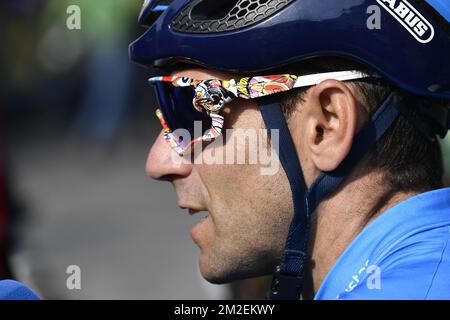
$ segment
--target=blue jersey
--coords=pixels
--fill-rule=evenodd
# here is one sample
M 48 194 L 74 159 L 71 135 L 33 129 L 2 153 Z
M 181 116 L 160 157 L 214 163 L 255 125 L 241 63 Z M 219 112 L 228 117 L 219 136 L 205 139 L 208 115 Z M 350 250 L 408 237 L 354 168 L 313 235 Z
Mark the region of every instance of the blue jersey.
M 21 283 L 13 280 L 4 280 L 0 282 L 0 300 L 40 300 L 40 297 L 30 289 Z
M 316 300 L 325 299 L 450 299 L 450 187 L 425 193 L 409 198 L 386 211 L 369 224 L 349 245 L 335 263 L 324 280 L 315 297 Z

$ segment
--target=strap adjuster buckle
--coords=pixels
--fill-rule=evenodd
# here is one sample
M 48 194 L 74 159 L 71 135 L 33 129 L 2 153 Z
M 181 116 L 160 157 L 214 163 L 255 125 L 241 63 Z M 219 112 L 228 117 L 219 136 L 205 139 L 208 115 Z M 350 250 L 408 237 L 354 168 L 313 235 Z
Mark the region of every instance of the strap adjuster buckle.
M 296 300 L 300 299 L 300 295 L 302 291 L 303 286 L 302 285 L 303 281 L 303 277 L 296 276 L 284 274 L 281 273 L 281 269 L 279 265 L 275 269 L 275 270 L 269 292 L 268 291 L 267 298 L 270 300 Z

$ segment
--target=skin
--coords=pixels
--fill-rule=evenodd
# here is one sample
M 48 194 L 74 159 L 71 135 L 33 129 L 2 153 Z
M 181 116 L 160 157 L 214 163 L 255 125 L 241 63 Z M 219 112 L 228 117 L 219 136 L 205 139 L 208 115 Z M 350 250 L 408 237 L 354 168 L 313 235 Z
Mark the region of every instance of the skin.
M 209 216 L 191 231 L 192 238 L 200 250 L 199 267 L 204 278 L 213 283 L 224 283 L 256 276 L 271 274 L 281 257 L 292 216 L 292 197 L 287 177 L 281 168 L 276 175 L 260 175 L 260 165 L 249 164 L 223 165 L 194 164 L 187 160 L 173 162 L 173 152 L 160 134 L 151 148 L 146 165 L 147 174 L 154 179 L 170 182 L 175 189 L 180 207 L 209 212 Z M 309 259 L 305 276 L 306 282 L 304 298 L 312 298 L 335 261 L 356 235 L 371 221 L 385 210 L 414 194 L 387 189 L 383 172 L 365 171 L 363 162 L 334 194 L 320 204 L 314 213 Z M 327 80 L 309 89 L 303 102 L 299 102 L 288 123 L 301 164 L 308 187 L 321 172 L 335 169 L 350 151 L 355 135 L 367 120 L 368 116 L 355 89 L 351 84 L 333 80 Z M 222 111 L 225 117 L 225 128 L 266 128 L 255 101 L 239 99 L 227 105 Z M 204 69 L 188 69 L 173 74 L 199 79 L 229 79 L 237 76 Z M 227 144 L 212 143 L 206 147 L 204 152 L 210 148 L 225 149 L 233 147 Z

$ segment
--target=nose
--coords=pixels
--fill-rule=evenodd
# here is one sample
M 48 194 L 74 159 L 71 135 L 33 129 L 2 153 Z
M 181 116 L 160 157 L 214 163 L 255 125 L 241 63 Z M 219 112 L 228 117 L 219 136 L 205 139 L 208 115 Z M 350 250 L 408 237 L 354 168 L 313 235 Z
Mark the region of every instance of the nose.
M 146 171 L 147 175 L 156 180 L 168 180 L 170 176 L 176 175 L 179 176 L 188 176 L 192 170 L 192 164 L 188 161 L 180 156 L 174 151 L 170 147 L 164 139 L 163 133 L 161 132 L 155 141 L 149 153 L 146 164 Z

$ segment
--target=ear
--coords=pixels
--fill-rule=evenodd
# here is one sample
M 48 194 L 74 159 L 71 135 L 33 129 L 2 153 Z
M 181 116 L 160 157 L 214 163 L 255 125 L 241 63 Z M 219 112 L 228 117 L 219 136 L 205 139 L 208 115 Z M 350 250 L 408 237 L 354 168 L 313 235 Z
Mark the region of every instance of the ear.
M 320 171 L 331 171 L 337 168 L 347 155 L 352 147 L 353 140 L 357 130 L 358 122 L 358 103 L 353 93 L 347 85 L 342 82 L 335 80 L 327 80 L 311 88 L 308 97 L 308 103 L 310 105 L 306 114 L 306 130 L 308 147 L 311 159 L 315 167 Z

